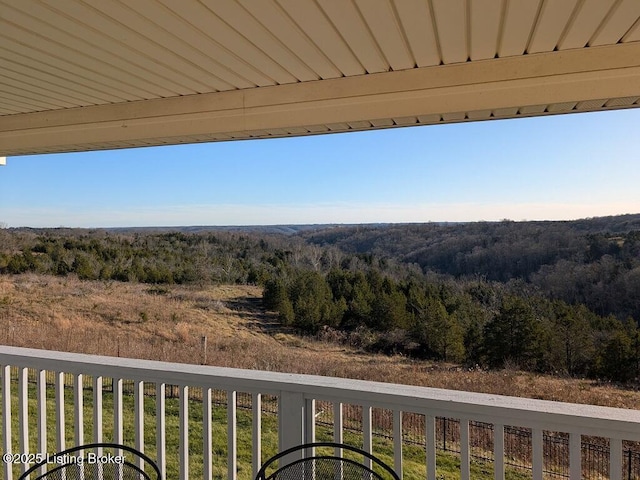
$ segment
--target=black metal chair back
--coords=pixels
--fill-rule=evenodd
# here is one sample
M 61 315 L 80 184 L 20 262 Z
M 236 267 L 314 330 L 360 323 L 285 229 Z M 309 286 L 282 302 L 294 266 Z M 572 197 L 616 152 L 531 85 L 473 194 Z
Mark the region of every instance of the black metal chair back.
M 393 469 L 376 457 L 369 453 L 353 446 L 328 442 L 316 442 L 293 447 L 277 454 L 265 462 L 256 476 L 256 480 L 399 480 L 398 476 Z M 328 447 L 344 451 L 342 456 L 319 454 L 314 449 Z M 304 457 L 287 462 L 286 457 L 296 453 Z M 364 464 L 366 460 L 370 460 L 371 468 Z M 350 458 L 343 456 L 347 452 L 351 452 Z
M 161 473 L 155 462 L 146 455 L 128 446 L 110 443 L 94 443 L 71 448 L 55 454 L 32 466 L 20 476 L 18 480 L 150 480 L 161 480 Z M 144 462 L 144 470 L 132 462 L 139 458 Z

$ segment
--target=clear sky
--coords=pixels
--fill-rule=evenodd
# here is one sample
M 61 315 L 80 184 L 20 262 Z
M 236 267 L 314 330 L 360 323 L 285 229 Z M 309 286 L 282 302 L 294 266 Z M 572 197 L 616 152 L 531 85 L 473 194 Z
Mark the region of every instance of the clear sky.
M 293 138 L 226 142 L 180 146 L 7 158 L 7 166 L 0 166 L 0 223 L 6 226 L 59 227 L 165 226 L 192 225 L 245 225 L 447 221 L 569 219 L 640 212 L 640 109 L 407 128 Z

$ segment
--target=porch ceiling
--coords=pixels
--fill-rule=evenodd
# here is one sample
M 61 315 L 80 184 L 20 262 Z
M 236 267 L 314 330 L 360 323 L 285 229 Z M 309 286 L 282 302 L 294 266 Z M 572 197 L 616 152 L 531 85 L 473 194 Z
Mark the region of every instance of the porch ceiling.
M 640 0 L 339 0 L 63 0 L 52 2 L 33 0 L 0 0 L 0 156 L 311 134 L 621 108 L 638 107 L 640 96 Z

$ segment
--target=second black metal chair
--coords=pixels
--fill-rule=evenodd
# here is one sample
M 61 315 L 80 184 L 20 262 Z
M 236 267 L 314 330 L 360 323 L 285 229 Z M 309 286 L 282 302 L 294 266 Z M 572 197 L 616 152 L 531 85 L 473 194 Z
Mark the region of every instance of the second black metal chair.
M 256 480 L 385 480 L 399 480 L 398 476 L 393 469 L 372 454 L 350 445 L 327 442 L 317 442 L 298 446 L 282 451 L 265 462 L 256 476 Z M 341 455 L 318 453 L 315 449 L 322 449 L 326 447 L 343 450 Z M 289 460 L 285 457 L 300 456 L 304 457 Z M 370 469 L 365 463 L 371 463 Z

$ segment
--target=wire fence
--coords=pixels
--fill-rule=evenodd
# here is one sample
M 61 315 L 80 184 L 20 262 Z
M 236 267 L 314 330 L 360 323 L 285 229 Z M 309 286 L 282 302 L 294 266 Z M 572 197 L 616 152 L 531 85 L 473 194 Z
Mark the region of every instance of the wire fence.
M 552 480 L 569 478 L 569 435 L 565 433 L 545 431 L 543 435 L 543 471 L 545 478 Z M 532 429 L 510 426 L 504 426 L 504 462 L 506 466 L 523 471 L 532 471 Z M 591 480 L 604 480 L 609 478 L 609 440 L 604 437 L 582 437 L 582 462 L 583 478 Z M 492 424 L 472 421 L 469 426 L 470 456 L 477 461 L 494 462 L 494 428 Z M 436 422 L 436 447 L 439 451 L 460 455 L 460 422 L 456 419 L 437 417 Z M 402 416 L 403 443 L 407 445 L 426 446 L 426 420 L 424 415 L 406 412 Z M 640 480 L 640 444 L 636 442 L 623 442 L 623 462 L 624 480 Z M 372 432 L 375 437 L 393 439 L 393 411 L 373 407 L 372 412 Z M 363 416 L 362 407 L 357 405 L 343 404 L 343 427 L 345 431 L 361 434 L 363 430 L 362 420 Z M 333 403 L 318 401 L 316 405 L 316 424 L 333 428 Z M 263 395 L 261 404 L 262 414 L 277 415 L 278 403 L 276 396 Z M 237 409 L 252 409 L 252 395 L 239 392 L 237 396 Z M 223 407 L 227 405 L 227 392 L 220 390 L 212 390 L 213 403 Z M 166 398 L 178 398 L 180 390 L 177 385 L 165 385 Z M 189 390 L 189 399 L 202 402 L 202 388 L 193 388 Z M 143 390 L 146 396 L 156 396 L 156 384 L 145 382 Z M 124 380 L 123 385 L 123 394 L 133 394 L 135 382 Z M 111 378 L 103 378 L 103 391 L 113 392 L 113 382 Z M 47 385 L 54 385 L 55 372 L 46 372 Z M 74 376 L 68 373 L 65 377 L 65 386 L 72 387 L 74 383 Z M 83 383 L 86 388 L 92 388 L 92 379 L 86 375 Z M 35 371 L 29 371 L 29 382 L 36 382 Z M 12 373 L 17 382 L 18 369 L 12 369 Z

